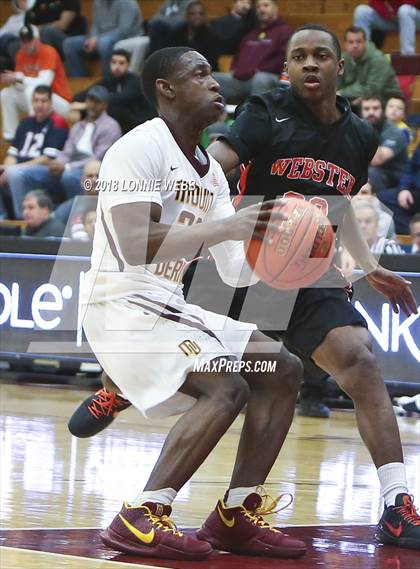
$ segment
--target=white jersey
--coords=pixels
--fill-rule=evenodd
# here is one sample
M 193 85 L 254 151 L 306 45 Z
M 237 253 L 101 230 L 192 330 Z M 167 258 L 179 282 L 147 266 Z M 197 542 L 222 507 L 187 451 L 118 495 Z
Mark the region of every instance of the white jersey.
M 235 214 L 231 203 L 228 184 L 220 165 L 198 147 L 194 156 L 184 152 L 175 139 L 167 125 L 161 118 L 156 118 L 137 127 L 118 140 L 107 152 L 101 166 L 98 184 L 99 192 L 96 227 L 93 245 L 91 270 L 87 273 L 82 293 L 82 303 L 92 303 L 121 298 L 141 290 L 150 292 L 171 294 L 182 291 L 181 281 L 188 263 L 185 259 L 176 259 L 155 264 L 131 265 L 124 258 L 112 220 L 111 209 L 118 205 L 137 202 L 155 203 L 161 206 L 161 223 L 168 225 L 191 225 L 199 222 L 224 218 Z M 242 242 L 231 241 L 218 244 L 210 249 L 222 279 L 232 286 L 245 286 L 257 281 L 252 275 L 246 263 Z

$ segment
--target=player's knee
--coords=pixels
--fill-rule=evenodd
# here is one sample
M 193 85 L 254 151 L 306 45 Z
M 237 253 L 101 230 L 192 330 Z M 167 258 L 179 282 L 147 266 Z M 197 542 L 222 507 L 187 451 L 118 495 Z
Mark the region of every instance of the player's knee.
M 375 381 L 381 379 L 380 373 L 377 361 L 368 344 L 364 344 L 356 347 L 348 354 L 346 373 L 343 379 L 337 378 L 338 381 L 351 398 L 358 398 L 368 393 L 367 387 L 372 386 Z
M 216 402 L 217 407 L 220 412 L 230 414 L 237 414 L 242 409 L 249 399 L 250 391 L 249 387 L 245 380 L 238 374 L 226 374 L 222 383 L 222 386 L 218 389 L 213 398 Z
M 259 361 L 261 372 L 250 380 L 251 390 L 258 391 L 266 391 L 269 398 L 278 395 L 283 398 L 289 391 L 297 395 L 303 375 L 303 367 L 300 359 L 284 349 L 277 355 L 271 355 L 266 358 L 262 357 Z
M 377 367 L 376 360 L 368 344 L 356 344 L 350 349 L 349 349 L 341 360 L 340 364 L 341 370 L 352 370 L 353 374 L 359 375 L 359 373 L 363 374 L 365 369 L 367 372 Z
M 297 394 L 299 390 L 303 376 L 303 365 L 300 359 L 296 356 L 282 349 L 282 352 L 279 356 L 277 378 L 281 386 L 285 386 L 291 391 Z

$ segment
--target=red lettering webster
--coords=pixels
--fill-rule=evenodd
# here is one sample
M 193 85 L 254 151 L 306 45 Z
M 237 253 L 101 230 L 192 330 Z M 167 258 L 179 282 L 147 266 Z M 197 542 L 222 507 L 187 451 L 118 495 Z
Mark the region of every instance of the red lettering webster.
M 326 185 L 332 188 L 336 187 L 340 193 L 347 196 L 350 194 L 355 182 L 355 178 L 347 171 L 334 163 L 329 162 L 327 163 L 323 160 L 315 160 L 309 157 L 296 157 L 292 158 L 284 158 L 276 160 L 271 167 L 271 175 L 281 176 L 286 175 L 288 179 L 294 180 L 298 179 L 307 180 L 312 179 L 312 181 L 319 183 L 325 182 Z
M 272 164 L 271 171 L 271 175 L 275 175 L 282 176 L 292 161 L 290 158 L 286 158 L 288 159 L 279 159 L 275 162 Z

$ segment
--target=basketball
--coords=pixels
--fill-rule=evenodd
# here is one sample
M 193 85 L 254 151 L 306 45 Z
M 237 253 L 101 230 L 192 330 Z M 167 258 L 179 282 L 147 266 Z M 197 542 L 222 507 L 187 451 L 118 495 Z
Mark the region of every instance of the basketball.
M 246 256 L 251 267 L 263 282 L 276 289 L 287 290 L 307 287 L 319 279 L 329 269 L 335 250 L 335 233 L 328 218 L 323 213 L 320 208 L 303 199 L 293 198 L 285 198 L 285 205 L 279 206 L 280 210 L 288 215 L 288 219 L 280 222 L 280 232 L 269 231 L 263 241 L 252 239 L 246 246 Z

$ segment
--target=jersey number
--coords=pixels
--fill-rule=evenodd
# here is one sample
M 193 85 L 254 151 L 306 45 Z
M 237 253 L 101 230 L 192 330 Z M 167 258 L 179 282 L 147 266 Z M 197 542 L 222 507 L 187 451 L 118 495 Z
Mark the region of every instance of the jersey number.
M 317 207 L 326 215 L 328 215 L 328 203 L 326 199 L 319 196 L 314 196 L 309 199 L 310 203 Z M 297 192 L 289 191 L 284 194 L 283 198 L 288 198 L 305 199 L 305 196 Z
M 41 153 L 40 151 L 43 145 L 45 137 L 45 133 L 39 133 L 27 132 L 26 135 L 24 144 L 20 152 L 20 156 L 26 156 L 32 158 L 38 157 Z
M 192 213 L 188 211 L 184 210 L 182 210 L 179 216 L 178 220 L 178 224 L 182 225 L 186 225 L 189 226 L 194 224 L 195 223 L 201 223 L 203 219 L 199 218 L 195 218 L 197 217 Z

